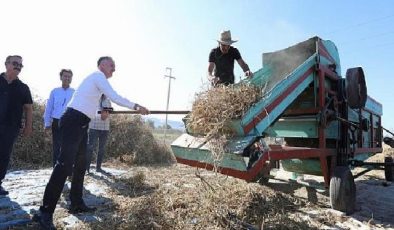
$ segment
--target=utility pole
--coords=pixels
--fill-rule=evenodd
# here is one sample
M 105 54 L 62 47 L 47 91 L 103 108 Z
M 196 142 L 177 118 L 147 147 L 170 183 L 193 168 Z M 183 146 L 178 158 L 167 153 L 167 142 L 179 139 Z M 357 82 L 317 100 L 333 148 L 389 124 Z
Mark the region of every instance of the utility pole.
M 169 106 L 170 93 L 171 87 L 171 80 L 176 78 L 173 76 L 172 75 L 172 68 L 168 67 L 166 67 L 166 72 L 168 73 L 169 71 L 169 75 L 164 75 L 164 77 L 168 77 L 169 80 L 168 85 L 168 90 L 167 99 L 166 110 L 168 113 Z M 166 138 L 166 131 L 168 127 L 168 114 L 167 112 L 166 114 L 165 123 L 164 138 L 164 142 Z

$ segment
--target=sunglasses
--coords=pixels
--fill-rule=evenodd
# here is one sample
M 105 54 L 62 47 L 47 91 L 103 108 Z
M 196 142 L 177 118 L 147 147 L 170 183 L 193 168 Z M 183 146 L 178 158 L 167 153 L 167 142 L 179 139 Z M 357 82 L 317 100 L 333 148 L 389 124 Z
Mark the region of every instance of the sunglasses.
M 10 63 L 15 67 L 22 68 L 24 67 L 23 64 L 16 61 L 14 61 Z

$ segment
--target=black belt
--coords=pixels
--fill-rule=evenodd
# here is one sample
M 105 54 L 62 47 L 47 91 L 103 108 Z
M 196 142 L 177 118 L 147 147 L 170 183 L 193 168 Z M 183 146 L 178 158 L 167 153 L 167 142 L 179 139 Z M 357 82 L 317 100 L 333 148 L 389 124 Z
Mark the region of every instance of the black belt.
M 77 114 L 80 116 L 81 116 L 82 119 L 86 121 L 85 122 L 89 123 L 91 119 L 88 116 L 81 112 L 77 110 L 70 107 L 68 107 L 66 111 L 67 114 L 67 112 Z

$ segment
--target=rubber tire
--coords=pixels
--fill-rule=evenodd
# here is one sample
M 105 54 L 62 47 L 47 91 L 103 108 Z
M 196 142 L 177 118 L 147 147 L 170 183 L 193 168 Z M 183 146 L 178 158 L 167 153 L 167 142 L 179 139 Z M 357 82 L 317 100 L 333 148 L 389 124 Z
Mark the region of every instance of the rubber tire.
M 385 166 L 384 169 L 385 173 L 385 177 L 386 181 L 391 181 L 389 182 L 393 181 L 393 176 L 394 178 L 393 172 L 394 174 L 393 166 Z M 384 160 L 385 163 L 391 163 L 393 162 L 393 158 L 391 157 L 385 157 Z
M 354 178 L 350 170 L 347 166 L 337 166 L 334 170 L 334 175 L 331 177 L 329 191 L 330 199 L 330 203 L 332 208 L 339 211 L 344 212 L 348 215 L 352 214 L 355 210 L 356 194 L 356 187 L 354 182 Z

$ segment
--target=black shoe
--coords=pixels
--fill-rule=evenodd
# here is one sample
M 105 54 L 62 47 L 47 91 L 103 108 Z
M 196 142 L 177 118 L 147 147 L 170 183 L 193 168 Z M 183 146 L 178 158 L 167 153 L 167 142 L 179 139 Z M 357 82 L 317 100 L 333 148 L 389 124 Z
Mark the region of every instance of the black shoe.
M 0 188 L 0 195 L 8 195 L 9 193 L 9 192 L 5 190 L 1 185 Z
M 71 205 L 69 211 L 69 213 L 75 214 L 79 213 L 88 212 L 93 212 L 97 210 L 97 208 L 93 207 L 89 207 L 83 203 L 82 204 L 76 205 Z
M 112 174 L 100 168 L 95 170 L 97 171 L 95 172 L 98 172 L 104 175 L 111 176 Z
M 41 228 L 41 229 L 46 230 L 56 230 L 56 228 L 53 223 L 53 214 L 49 213 L 41 212 L 41 210 L 39 214 L 34 214 L 32 218 L 33 221 L 38 222 Z

